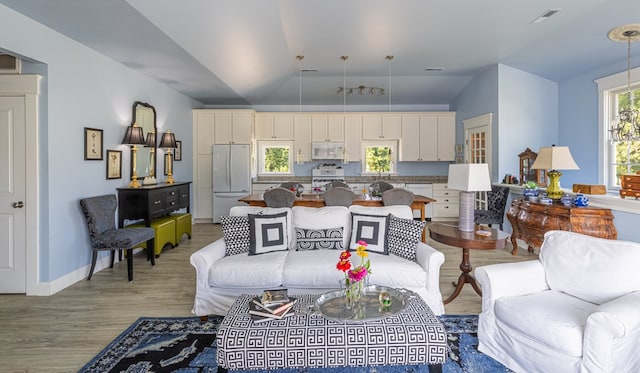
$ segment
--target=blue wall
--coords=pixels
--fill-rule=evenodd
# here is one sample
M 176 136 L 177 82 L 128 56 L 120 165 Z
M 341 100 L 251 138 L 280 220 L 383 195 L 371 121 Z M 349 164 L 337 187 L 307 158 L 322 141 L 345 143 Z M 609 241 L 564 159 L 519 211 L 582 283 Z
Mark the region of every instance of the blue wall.
M 501 64 L 499 68 L 499 87 L 498 92 L 499 114 L 500 119 L 497 133 L 493 133 L 493 139 L 498 138 L 498 151 L 497 166 L 499 179 L 493 179 L 500 182 L 505 174 L 519 175 L 519 160 L 518 155 L 528 147 L 536 153 L 541 146 L 562 145 L 558 141 L 558 87 L 556 83 L 526 72 Z
M 498 109 L 498 66 L 496 65 L 487 69 L 475 77 L 464 89 L 455 100 L 451 110 L 456 112 L 456 143 L 463 143 L 464 139 L 464 128 L 463 121 L 481 115 L 489 113 L 493 113 L 493 119 L 492 134 L 493 140 L 492 159 L 497 160 L 499 148 L 497 138 L 499 120 Z M 499 171 L 495 163 L 492 172 L 492 181 L 496 182 L 499 178 Z
M 28 58 L 29 62 L 25 66 L 25 73 L 36 73 L 44 76 L 39 115 L 39 191 L 40 195 L 39 234 L 39 283 L 51 282 L 86 266 L 91 258 L 87 229 L 77 201 L 84 197 L 116 192 L 117 187 L 126 186 L 129 175 L 130 152 L 126 146 L 120 144 L 126 127 L 130 124 L 133 101 L 148 102 L 156 107 L 158 131 L 163 132 L 169 129 L 176 133 L 177 139 L 182 140 L 184 155 L 192 154 L 192 108 L 201 107 L 198 103 L 160 83 L 136 72 L 127 67 L 72 40 L 0 4 L 0 48 Z M 84 138 L 83 127 L 103 129 L 104 150 L 109 149 L 123 150 L 123 180 L 106 180 L 106 161 L 85 161 L 83 157 Z M 190 156 L 184 156 L 182 162 L 176 162 L 174 167 L 176 180 L 191 180 L 192 164 Z M 161 151 L 157 159 L 164 159 Z
M 492 140 L 492 182 L 500 182 L 506 174 L 519 175 L 518 154 L 528 147 L 535 151 L 541 146 L 550 145 L 557 142 L 558 137 L 557 122 L 557 87 L 556 83 L 502 64 L 498 64 L 487 69 L 472 80 L 455 100 L 452 110 L 456 111 L 457 125 L 457 143 L 464 142 L 464 128 L 463 121 L 487 113 L 493 113 Z
M 599 176 L 598 163 L 599 146 L 598 127 L 598 96 L 597 85 L 593 80 L 621 72 L 626 70 L 626 60 L 618 63 L 600 68 L 568 80 L 559 83 L 559 136 L 561 143 L 570 147 L 573 156 L 580 169 L 579 171 L 566 171 L 562 177 L 562 181 L 566 188 L 574 183 L 593 184 L 605 184 L 604 180 Z M 630 200 L 626 203 L 637 203 L 638 214 L 614 211 L 615 218 L 614 223 L 618 231 L 618 239 L 640 242 L 640 201 Z

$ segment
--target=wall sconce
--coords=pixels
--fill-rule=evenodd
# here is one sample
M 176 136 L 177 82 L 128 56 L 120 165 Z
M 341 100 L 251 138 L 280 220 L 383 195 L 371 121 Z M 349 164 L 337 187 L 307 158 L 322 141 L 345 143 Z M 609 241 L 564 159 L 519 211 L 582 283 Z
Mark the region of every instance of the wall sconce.
M 169 131 L 167 131 L 162 135 L 161 140 L 159 146 L 161 148 L 166 149 L 167 154 L 168 158 L 167 171 L 167 179 L 164 181 L 168 184 L 176 183 L 172 176 L 172 149 L 178 148 L 175 139 L 175 135 Z
M 123 144 L 131 146 L 132 170 L 131 180 L 128 186 L 131 188 L 137 188 L 141 187 L 141 185 L 137 178 L 136 161 L 137 145 L 146 145 L 142 128 L 138 126 L 135 123 L 127 128 L 122 143 Z
M 296 155 L 296 164 L 303 164 L 303 154 L 301 148 L 299 148 Z

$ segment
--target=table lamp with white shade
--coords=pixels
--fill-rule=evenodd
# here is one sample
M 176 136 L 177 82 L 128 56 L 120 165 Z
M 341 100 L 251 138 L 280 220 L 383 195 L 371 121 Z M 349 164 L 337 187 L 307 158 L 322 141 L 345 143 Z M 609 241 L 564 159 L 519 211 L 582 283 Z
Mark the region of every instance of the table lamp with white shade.
M 546 191 L 548 197 L 555 200 L 561 199 L 563 192 L 559 183 L 560 176 L 563 174 L 558 170 L 578 170 L 580 169 L 574 160 L 570 152 L 569 147 L 565 146 L 557 146 L 553 145 L 550 147 L 541 147 L 531 168 L 547 170 L 547 174 L 549 178 L 549 185 Z
M 459 217 L 459 230 L 465 232 L 473 232 L 475 227 L 474 220 L 474 192 L 481 191 L 491 191 L 491 185 L 488 164 L 483 163 L 477 164 L 450 164 L 448 175 L 448 188 L 454 190 L 460 190 Z

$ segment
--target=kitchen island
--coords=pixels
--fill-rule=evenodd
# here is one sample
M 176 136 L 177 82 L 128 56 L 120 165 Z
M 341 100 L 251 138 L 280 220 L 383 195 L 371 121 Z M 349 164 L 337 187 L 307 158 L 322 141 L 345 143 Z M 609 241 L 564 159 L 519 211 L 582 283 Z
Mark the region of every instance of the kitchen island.
M 317 194 L 303 194 L 294 201 L 294 206 L 302 206 L 319 208 L 325 206 L 323 195 L 319 193 Z M 427 204 L 434 202 L 437 200 L 421 195 L 415 195 L 413 203 L 411 205 L 411 209 L 420 211 L 420 217 L 422 221 L 426 220 L 425 208 Z M 366 196 L 358 193 L 351 204 L 365 206 L 372 206 L 376 207 L 383 206 L 383 202 L 381 198 L 377 197 L 364 197 Z M 263 193 L 255 193 L 246 196 L 239 199 L 240 202 L 244 202 L 251 206 L 266 207 L 266 204 L 263 197 Z M 426 234 L 423 230 L 423 242 L 426 242 Z

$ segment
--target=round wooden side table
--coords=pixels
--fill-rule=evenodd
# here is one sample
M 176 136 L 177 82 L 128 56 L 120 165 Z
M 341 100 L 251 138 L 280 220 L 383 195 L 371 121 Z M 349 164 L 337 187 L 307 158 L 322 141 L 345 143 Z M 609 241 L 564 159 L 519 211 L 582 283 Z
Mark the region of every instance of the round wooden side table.
M 507 235 L 495 229 L 483 226 L 475 226 L 476 231 L 485 231 L 491 233 L 486 236 L 479 235 L 475 232 L 466 232 L 460 231 L 457 224 L 453 223 L 433 223 L 429 225 L 430 238 L 438 242 L 449 245 L 462 248 L 462 261 L 459 268 L 462 272 L 459 277 L 457 283 L 454 281 L 455 290 L 443 303 L 448 304 L 459 295 L 465 283 L 470 284 L 480 297 L 482 293 L 475 279 L 470 273 L 473 268 L 470 261 L 469 252 L 470 249 L 490 250 L 497 249 L 503 249 L 506 245 Z

